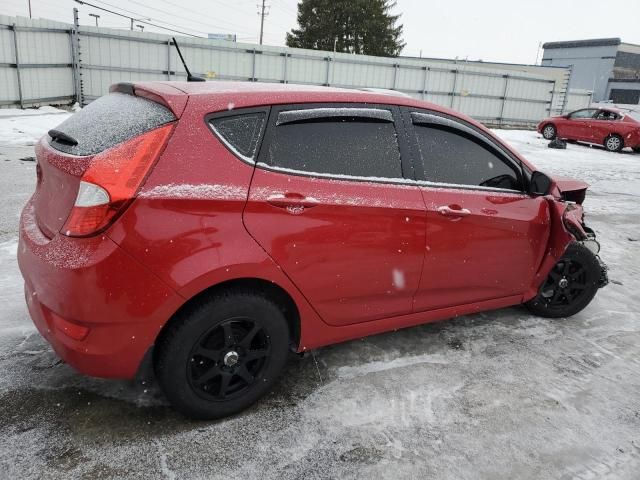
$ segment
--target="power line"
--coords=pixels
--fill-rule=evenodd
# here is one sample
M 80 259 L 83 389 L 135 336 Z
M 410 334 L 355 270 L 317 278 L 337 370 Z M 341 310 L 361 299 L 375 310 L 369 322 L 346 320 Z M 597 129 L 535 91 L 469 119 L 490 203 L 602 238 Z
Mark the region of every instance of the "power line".
M 208 27 L 213 27 L 218 28 L 224 30 L 233 30 L 227 27 L 224 27 L 210 23 L 206 23 L 187 17 L 180 15 L 164 10 L 158 8 L 154 6 L 150 6 L 135 0 L 129 0 L 130 2 L 155 11 L 159 12 L 194 23 Z M 225 20 L 218 19 L 216 20 L 224 23 L 233 27 L 237 31 L 241 31 L 245 33 L 252 33 L 241 29 L 244 27 Z M 178 8 L 182 8 L 177 5 L 169 2 L 165 2 Z
M 201 38 L 201 36 L 193 34 L 178 30 L 173 29 L 166 27 L 144 20 L 119 13 L 90 3 L 83 0 L 73 0 L 82 5 L 86 5 L 116 15 L 126 18 L 130 19 L 133 24 L 133 20 L 165 30 L 180 34 L 194 37 Z M 168 24 L 168 22 L 163 22 Z

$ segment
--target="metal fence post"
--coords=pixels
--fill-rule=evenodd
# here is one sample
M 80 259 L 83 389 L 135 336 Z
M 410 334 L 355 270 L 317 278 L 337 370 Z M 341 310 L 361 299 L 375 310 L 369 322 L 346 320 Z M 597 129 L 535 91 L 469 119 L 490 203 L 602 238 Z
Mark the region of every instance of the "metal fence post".
M 171 39 L 168 39 L 167 42 L 167 80 L 171 80 Z
M 83 107 L 83 100 L 82 83 L 80 67 L 80 50 L 79 25 L 78 8 L 73 8 L 74 20 L 74 27 L 72 31 L 72 42 L 73 46 L 72 51 L 73 55 L 72 64 L 75 85 L 74 86 L 75 99 L 79 106 Z
M 428 68 L 427 66 L 423 67 L 424 72 L 423 81 L 423 86 L 421 94 L 422 98 L 422 100 L 425 100 L 427 91 L 429 66 Z
M 288 60 L 289 54 L 285 52 L 284 56 L 283 75 L 283 83 L 285 84 L 287 83 L 288 65 Z
M 256 75 L 255 77 L 256 71 L 256 51 L 255 47 L 252 51 L 252 68 L 251 81 L 254 82 L 256 81 Z
M 454 75 L 453 85 L 452 90 L 450 94 L 451 96 L 450 106 L 452 109 L 454 105 L 455 93 L 457 87 L 458 75 L 458 69 L 455 69 L 451 71 Z
M 394 71 L 393 84 L 392 89 L 395 90 L 397 86 L 397 81 L 398 71 L 400 67 L 400 65 L 396 63 L 395 65 L 394 63 Z
M 13 38 L 15 54 L 15 60 L 17 80 L 19 99 L 20 108 L 24 108 L 24 101 L 22 89 L 22 84 L 20 70 L 19 51 L 16 25 L 15 22 L 12 26 Z
M 509 76 L 510 75 L 503 75 L 504 81 L 504 86 L 502 98 L 502 103 L 500 113 L 498 120 L 499 124 L 502 125 L 504 120 L 504 113 L 506 105 L 508 88 Z
M 557 81 L 554 80 L 553 83 L 553 87 L 552 87 L 550 103 L 549 110 L 549 114 L 550 116 L 553 114 L 555 95 L 557 85 Z
M 330 86 L 330 81 L 329 83 L 330 75 L 330 68 L 331 58 L 329 57 L 325 57 L 324 59 L 326 62 L 326 71 L 325 82 L 325 86 Z

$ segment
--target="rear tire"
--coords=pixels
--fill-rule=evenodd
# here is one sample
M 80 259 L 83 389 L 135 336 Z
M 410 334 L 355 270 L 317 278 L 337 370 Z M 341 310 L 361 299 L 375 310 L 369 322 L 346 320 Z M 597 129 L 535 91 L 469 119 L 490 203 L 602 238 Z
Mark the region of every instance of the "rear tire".
M 289 349 L 289 333 L 286 319 L 278 306 L 263 296 L 247 291 L 231 291 L 190 305 L 177 315 L 161 336 L 156 346 L 155 361 L 155 372 L 161 389 L 174 407 L 187 416 L 197 419 L 214 419 L 234 414 L 248 407 L 271 389 L 286 363 Z
M 614 152 L 621 152 L 624 147 L 624 142 L 621 136 L 615 134 L 611 134 L 606 138 L 604 142 L 604 146 L 607 151 Z
M 580 243 L 572 243 L 563 256 L 554 267 L 541 287 L 537 296 L 524 305 L 535 315 L 550 318 L 569 317 L 581 311 L 591 302 L 599 288 L 602 271 L 600 264 L 594 253 Z
M 547 124 L 543 127 L 542 132 L 542 134 L 544 138 L 548 140 L 552 140 L 556 138 L 557 134 L 557 132 L 556 127 L 552 124 Z

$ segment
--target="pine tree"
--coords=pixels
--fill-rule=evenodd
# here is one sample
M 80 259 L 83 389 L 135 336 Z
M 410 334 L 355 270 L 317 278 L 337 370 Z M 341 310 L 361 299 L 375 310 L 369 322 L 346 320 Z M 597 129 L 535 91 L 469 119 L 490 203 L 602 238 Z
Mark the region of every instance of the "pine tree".
M 331 51 L 343 52 L 381 56 L 398 56 L 405 45 L 401 38 L 403 26 L 396 23 L 401 15 L 394 15 L 390 13 L 397 3 L 389 0 L 301 0 L 298 5 L 298 14 L 297 19 L 299 27 L 287 33 L 286 44 L 292 47 Z

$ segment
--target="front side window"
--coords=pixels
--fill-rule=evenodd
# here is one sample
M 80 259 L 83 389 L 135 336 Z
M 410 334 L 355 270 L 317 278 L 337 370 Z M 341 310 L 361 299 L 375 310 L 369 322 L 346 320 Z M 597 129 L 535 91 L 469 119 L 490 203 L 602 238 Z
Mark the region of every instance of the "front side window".
M 486 187 L 516 190 L 522 190 L 519 169 L 516 165 L 499 155 L 487 145 L 471 135 L 457 129 L 439 125 L 415 125 L 414 130 L 423 161 L 426 180 L 431 182 L 458 185 Z
M 306 114 L 294 115 L 295 111 L 283 112 L 276 125 L 267 150 L 261 161 L 272 167 L 331 176 L 377 177 L 394 179 L 402 177 L 400 154 L 394 124 L 387 119 L 388 111 L 383 115 L 352 115 L 344 109 L 332 116 L 328 109 L 319 109 L 323 115 Z
M 236 154 L 247 160 L 252 160 L 254 159 L 266 116 L 265 112 L 253 112 L 249 113 L 219 117 L 210 119 L 209 123 L 212 129 L 225 144 Z
M 592 119 L 595 113 L 597 111 L 593 109 L 584 109 L 586 110 L 581 110 L 571 113 L 569 117 L 571 119 Z

